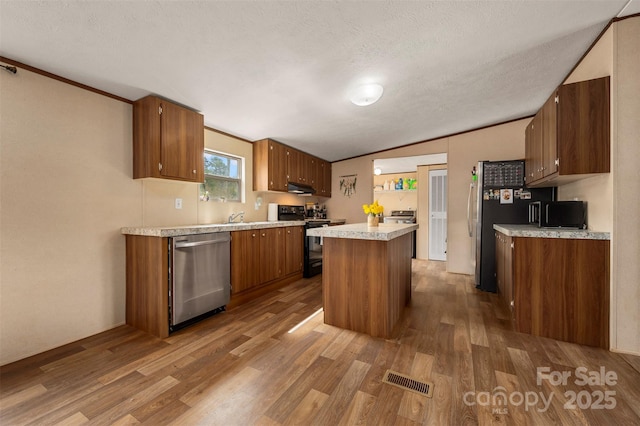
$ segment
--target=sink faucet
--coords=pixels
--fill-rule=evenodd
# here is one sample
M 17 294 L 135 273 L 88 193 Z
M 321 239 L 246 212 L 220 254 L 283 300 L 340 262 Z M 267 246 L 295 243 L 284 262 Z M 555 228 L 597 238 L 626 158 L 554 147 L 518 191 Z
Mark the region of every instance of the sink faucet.
M 237 213 L 233 213 L 229 216 L 228 221 L 229 223 L 233 223 L 236 218 L 240 217 L 240 222 L 243 222 L 244 218 L 244 211 L 241 211 Z

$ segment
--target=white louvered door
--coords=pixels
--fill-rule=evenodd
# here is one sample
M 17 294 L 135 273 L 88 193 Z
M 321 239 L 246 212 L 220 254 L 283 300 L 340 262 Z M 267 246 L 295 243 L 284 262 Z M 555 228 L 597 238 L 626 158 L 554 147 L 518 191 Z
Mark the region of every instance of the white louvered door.
M 432 260 L 446 261 L 447 239 L 447 170 L 431 170 L 429 173 L 429 259 Z

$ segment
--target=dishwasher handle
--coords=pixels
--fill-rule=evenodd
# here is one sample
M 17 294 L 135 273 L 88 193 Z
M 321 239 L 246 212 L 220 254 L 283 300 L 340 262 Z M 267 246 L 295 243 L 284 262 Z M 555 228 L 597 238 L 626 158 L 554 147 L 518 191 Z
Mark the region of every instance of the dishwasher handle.
M 194 242 L 180 241 L 176 241 L 175 246 L 175 248 L 187 248 L 208 245 L 223 243 L 229 242 L 231 240 L 228 238 L 224 238 L 222 239 L 209 240 Z

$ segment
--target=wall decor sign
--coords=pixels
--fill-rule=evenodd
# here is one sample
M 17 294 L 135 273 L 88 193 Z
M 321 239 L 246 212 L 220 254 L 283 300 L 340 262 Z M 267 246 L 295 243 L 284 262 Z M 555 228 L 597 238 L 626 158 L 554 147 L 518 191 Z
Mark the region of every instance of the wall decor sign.
M 340 190 L 344 196 L 350 197 L 356 193 L 357 174 L 348 175 L 340 176 Z

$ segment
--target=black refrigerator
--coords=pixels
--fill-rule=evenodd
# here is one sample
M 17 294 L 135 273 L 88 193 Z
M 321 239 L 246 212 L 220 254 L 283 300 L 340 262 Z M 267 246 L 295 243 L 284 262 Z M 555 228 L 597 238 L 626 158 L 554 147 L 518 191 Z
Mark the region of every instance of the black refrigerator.
M 484 291 L 493 292 L 497 291 L 496 277 L 495 236 L 494 224 L 529 224 L 528 211 L 528 204 L 533 201 L 553 201 L 555 188 L 544 188 L 530 189 L 525 187 L 525 169 L 523 159 L 513 161 L 479 162 L 476 170 L 477 180 L 477 203 L 475 283 L 477 288 Z

